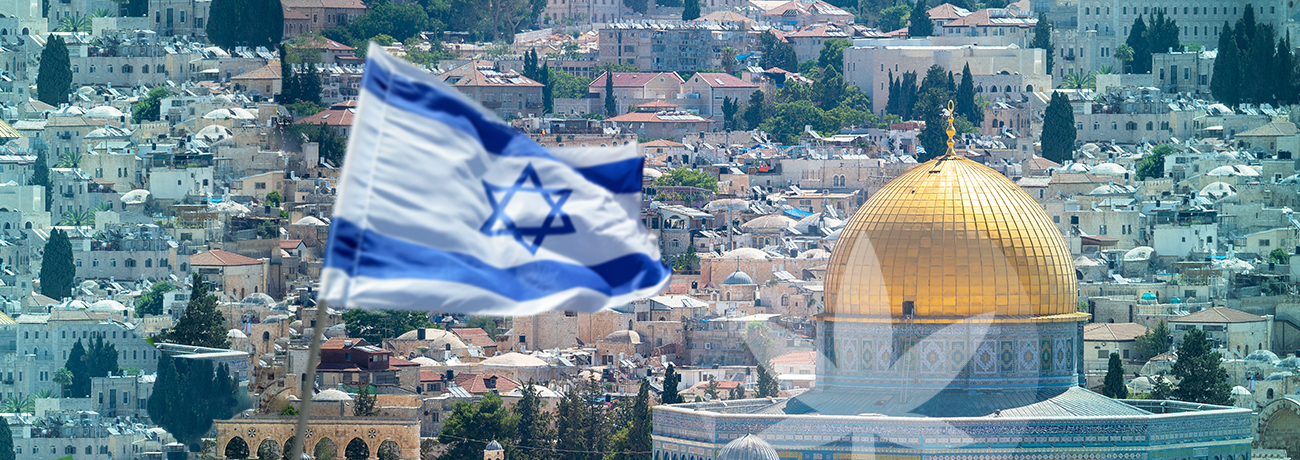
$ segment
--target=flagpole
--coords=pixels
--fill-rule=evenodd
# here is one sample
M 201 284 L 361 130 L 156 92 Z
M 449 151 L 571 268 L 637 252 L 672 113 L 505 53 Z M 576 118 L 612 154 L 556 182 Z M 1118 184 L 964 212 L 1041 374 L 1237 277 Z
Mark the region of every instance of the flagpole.
M 313 390 L 317 368 L 320 358 L 320 350 L 323 339 L 323 333 L 328 316 L 327 312 L 328 308 L 325 300 L 321 299 L 317 303 L 316 317 L 313 329 L 313 336 L 307 360 L 307 371 L 300 395 L 301 400 L 297 424 L 295 432 L 295 444 L 292 448 L 292 454 L 289 458 L 295 460 L 301 460 L 307 440 L 304 434 L 308 429 L 308 422 L 311 410 L 311 403 L 314 395 Z

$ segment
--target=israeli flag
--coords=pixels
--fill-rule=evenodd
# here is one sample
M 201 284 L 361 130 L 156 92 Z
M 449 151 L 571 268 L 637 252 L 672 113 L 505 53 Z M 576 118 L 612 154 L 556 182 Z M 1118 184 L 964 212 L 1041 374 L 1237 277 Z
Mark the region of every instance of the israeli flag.
M 613 148 L 549 151 L 429 74 L 396 58 L 371 43 L 356 118 L 340 180 L 322 276 L 322 298 L 335 305 L 505 315 L 531 314 L 554 309 L 593 311 L 654 295 L 667 285 L 671 272 L 660 259 L 656 242 L 639 222 L 643 160 L 633 144 Z

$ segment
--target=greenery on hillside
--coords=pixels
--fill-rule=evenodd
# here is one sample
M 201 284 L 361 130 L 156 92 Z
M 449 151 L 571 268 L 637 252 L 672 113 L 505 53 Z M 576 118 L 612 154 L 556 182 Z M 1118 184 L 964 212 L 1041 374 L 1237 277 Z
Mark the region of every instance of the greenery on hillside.
M 1210 85 L 1211 92 L 1217 100 L 1231 106 L 1241 103 L 1284 105 L 1297 103 L 1300 96 L 1300 72 L 1289 35 L 1279 34 L 1270 24 L 1256 24 L 1253 6 L 1247 5 L 1242 17 L 1234 25 L 1224 22 L 1218 43 L 1218 54 L 1214 64 L 1214 77 Z

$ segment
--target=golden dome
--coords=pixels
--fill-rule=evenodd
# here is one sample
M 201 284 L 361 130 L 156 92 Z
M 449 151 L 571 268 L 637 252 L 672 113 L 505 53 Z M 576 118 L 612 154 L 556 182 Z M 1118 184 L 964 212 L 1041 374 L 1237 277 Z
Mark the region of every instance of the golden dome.
M 905 302 L 911 302 L 914 322 L 951 322 L 991 312 L 999 322 L 1078 321 L 1088 316 L 1077 312 L 1076 277 L 1070 253 L 1059 230 L 1039 204 L 1008 178 L 979 163 L 950 154 L 915 167 L 886 184 L 856 212 L 847 224 L 832 252 L 826 286 L 824 321 L 890 321 L 904 319 Z

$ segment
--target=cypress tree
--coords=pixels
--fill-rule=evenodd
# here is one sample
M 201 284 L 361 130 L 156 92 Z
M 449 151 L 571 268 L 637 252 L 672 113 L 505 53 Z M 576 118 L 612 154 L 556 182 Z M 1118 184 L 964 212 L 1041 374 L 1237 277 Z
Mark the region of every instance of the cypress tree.
M 933 25 L 928 14 L 928 9 L 926 0 L 917 0 L 910 15 L 908 30 L 908 35 L 913 38 L 928 37 L 933 35 Z
M 771 369 L 765 363 L 758 366 L 757 387 L 757 396 L 760 398 L 773 398 L 779 396 L 779 384 L 776 377 Z
M 1149 73 L 1151 65 L 1151 52 L 1147 35 L 1147 27 L 1142 17 L 1138 16 L 1135 20 L 1125 43 L 1129 45 L 1133 50 L 1133 60 L 1131 65 L 1132 73 L 1137 74 Z
M 642 381 L 637 395 L 633 401 L 633 406 L 631 410 L 630 423 L 615 434 L 612 448 L 613 454 L 604 458 L 611 460 L 648 460 L 653 447 L 651 434 L 652 416 L 649 401 L 649 386 L 648 381 Z
M 973 84 L 973 76 L 968 64 L 963 69 L 961 82 L 956 92 L 956 108 L 957 112 L 975 126 L 981 126 L 983 119 L 983 113 L 975 102 L 975 96 Z
M 675 372 L 675 367 L 670 362 L 665 370 L 663 389 L 661 400 L 661 404 L 677 404 L 682 402 L 682 398 L 678 392 L 678 387 L 680 383 L 681 376 Z
M 355 399 L 354 412 L 354 416 L 363 417 L 374 416 L 378 414 L 376 406 L 376 396 L 370 392 L 370 383 L 368 379 L 363 379 L 359 387 L 358 395 Z
M 76 272 L 71 245 L 66 232 L 59 229 L 50 231 L 49 238 L 45 245 L 39 278 L 41 282 L 41 293 L 56 300 L 65 298 L 71 295 Z
M 1241 68 L 1239 51 L 1234 31 L 1226 20 L 1218 40 L 1218 52 L 1214 66 L 1214 75 L 1210 85 L 1211 94 L 1219 101 L 1230 107 L 1234 107 L 1241 102 L 1240 86 L 1241 82 Z
M 46 212 L 49 212 L 52 198 L 52 188 L 49 181 L 49 167 L 47 158 L 46 149 L 38 149 L 36 155 L 36 159 L 34 164 L 32 177 L 28 180 L 28 185 L 38 185 L 44 187 L 44 207 Z
M 757 129 L 764 119 L 765 99 L 764 93 L 760 91 L 754 91 L 751 95 L 746 109 L 743 116 L 746 124 L 745 129 L 750 130 Z
M 1040 12 L 1034 30 L 1034 36 L 1031 47 L 1045 50 L 1046 63 L 1046 71 L 1048 75 L 1052 74 L 1054 63 L 1054 46 L 1051 42 L 1051 26 L 1047 19 L 1045 12 Z
M 1067 96 L 1063 92 L 1055 91 L 1045 113 L 1041 138 L 1041 148 L 1043 157 L 1058 163 L 1064 163 L 1072 158 L 1073 149 L 1077 134 L 1072 108 Z
M 1116 399 L 1127 399 L 1129 395 L 1124 380 L 1124 369 L 1118 353 L 1111 353 L 1109 358 L 1108 367 L 1108 371 L 1105 377 L 1102 392 L 1105 396 Z
M 321 82 L 319 72 L 315 64 L 304 60 L 302 64 L 303 68 L 302 72 L 297 73 L 297 93 L 296 98 L 301 101 L 310 102 L 314 104 L 320 105 L 321 101 Z
M 613 81 L 614 76 L 612 72 L 605 72 L 605 99 L 604 104 L 606 117 L 613 117 L 618 115 L 617 103 L 613 93 Z
M 516 451 L 516 458 L 523 460 L 540 460 L 553 458 L 554 452 L 555 433 L 551 425 L 551 413 L 545 410 L 539 397 L 535 380 L 530 378 L 522 388 L 522 396 L 517 404 L 513 408 L 516 425 L 514 445 L 518 447 Z
M 86 359 L 87 351 L 79 338 L 68 355 L 68 359 L 64 367 L 72 373 L 72 384 L 69 390 L 69 397 L 76 398 L 82 398 L 89 397 L 91 389 L 91 385 L 89 367 Z
M 15 460 L 15 453 L 13 441 L 13 435 L 6 418 L 0 416 L 0 460 Z
M 158 336 L 158 340 L 179 344 L 215 348 L 229 348 L 229 342 L 226 336 L 227 331 L 224 326 L 224 319 L 217 307 L 217 297 L 210 292 L 210 285 L 204 281 L 202 275 L 195 273 L 192 278 L 192 288 L 190 298 L 181 317 L 172 330 Z
M 917 85 L 917 74 L 913 71 L 909 72 L 905 72 L 902 77 L 900 83 L 900 88 L 901 100 L 899 108 L 902 113 L 900 115 L 903 120 L 911 120 L 915 118 L 914 107 L 917 101 L 919 92 Z
M 69 51 L 63 38 L 58 35 L 51 35 L 42 51 L 37 78 L 37 99 L 53 106 L 57 107 L 68 102 L 68 97 L 72 82 L 72 75 Z
M 543 113 L 548 114 L 553 112 L 553 106 L 554 102 L 553 97 L 553 87 L 550 82 L 551 75 L 548 63 L 543 63 L 540 72 L 541 82 L 543 85 L 543 102 L 544 104 Z
M 697 19 L 700 15 L 700 0 L 685 0 L 684 10 L 682 14 L 682 21 L 691 21 Z
M 1237 28 L 1238 47 L 1242 50 L 1248 50 L 1250 46 L 1250 41 L 1256 37 L 1257 27 L 1253 5 L 1247 4 L 1244 10 L 1242 17 L 1238 20 L 1236 30 Z
M 280 105 L 292 104 L 299 99 L 298 80 L 297 74 L 293 65 L 289 63 L 287 46 L 281 44 L 280 49 L 281 92 L 278 98 Z
M 1280 104 L 1292 104 L 1296 102 L 1296 92 L 1295 79 L 1296 61 L 1291 47 L 1289 33 L 1286 37 L 1279 39 L 1275 55 L 1273 86 L 1274 84 L 1274 99 Z
M 237 13 L 234 9 L 238 0 L 212 0 L 209 6 L 208 21 L 205 26 L 205 30 L 210 41 L 218 46 L 229 49 L 235 46 L 231 31 L 233 24 L 239 21 Z
M 1276 84 L 1273 80 L 1275 59 L 1275 45 L 1273 27 L 1267 24 L 1257 28 L 1257 35 L 1251 38 L 1250 47 L 1245 62 L 1250 63 L 1249 73 L 1261 76 L 1265 78 L 1252 78 L 1249 84 L 1243 84 L 1243 88 L 1249 91 L 1249 99 L 1256 104 L 1271 103 L 1277 102 L 1273 97 Z

